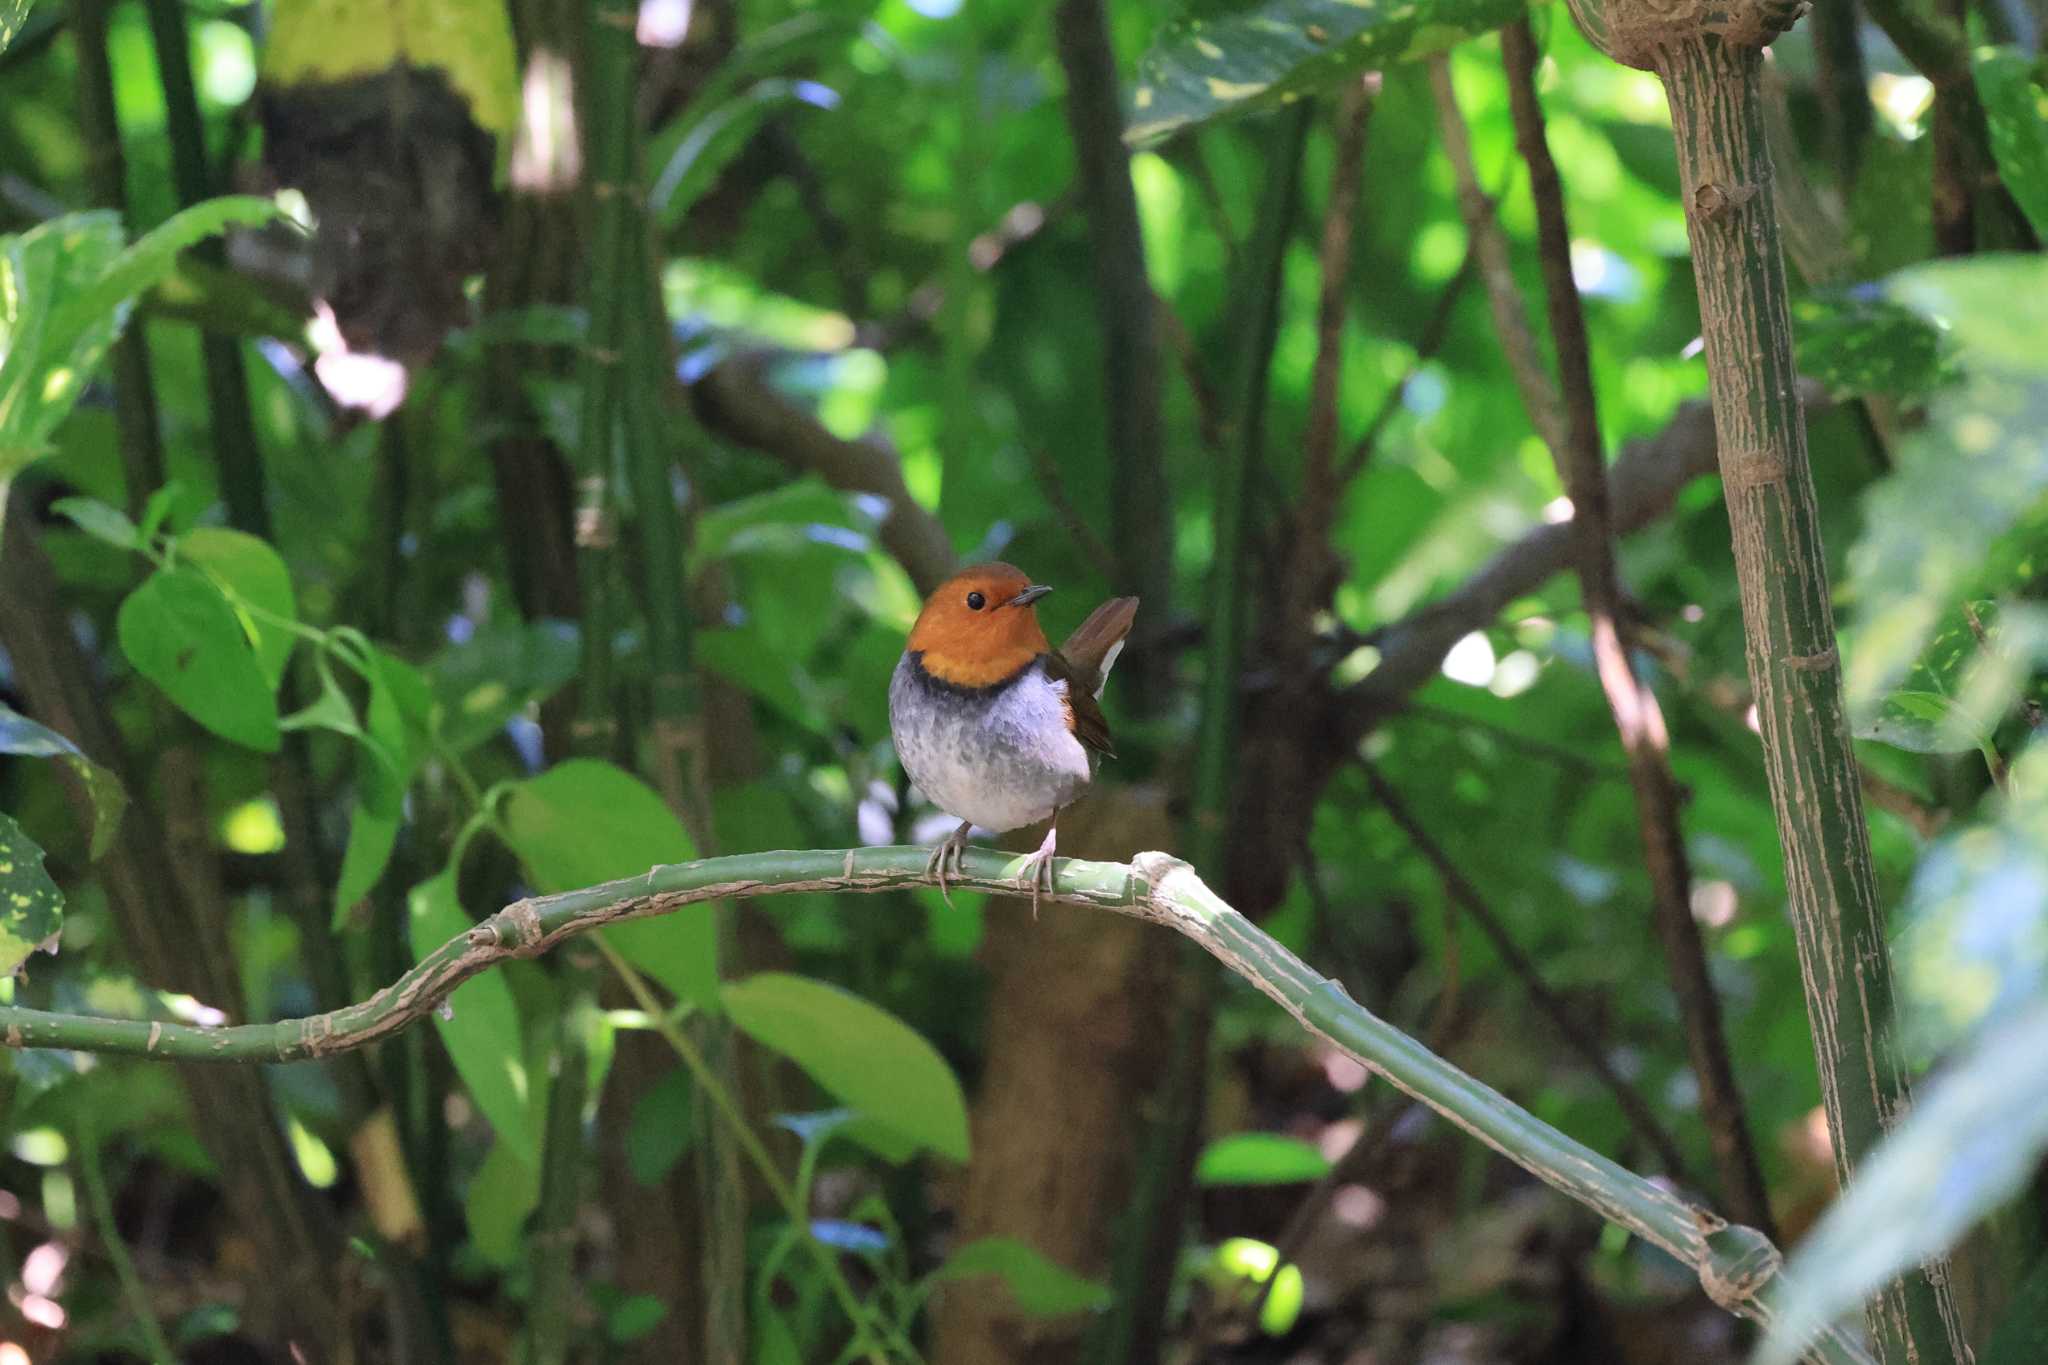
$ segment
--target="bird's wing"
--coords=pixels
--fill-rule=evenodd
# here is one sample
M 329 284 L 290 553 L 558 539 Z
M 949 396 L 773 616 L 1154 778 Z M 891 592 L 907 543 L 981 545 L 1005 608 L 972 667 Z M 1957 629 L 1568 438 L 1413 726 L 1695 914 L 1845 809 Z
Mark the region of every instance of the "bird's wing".
M 1069 661 L 1058 651 L 1045 656 L 1044 664 L 1046 675 L 1053 680 L 1066 682 L 1064 704 L 1070 729 L 1084 747 L 1110 757 L 1115 757 L 1112 738 L 1105 718 L 1094 693 L 1074 671 Z
M 1068 637 L 1058 652 L 1073 680 L 1092 698 L 1100 698 L 1107 677 L 1131 630 L 1139 604 L 1136 597 L 1120 597 L 1104 602 Z

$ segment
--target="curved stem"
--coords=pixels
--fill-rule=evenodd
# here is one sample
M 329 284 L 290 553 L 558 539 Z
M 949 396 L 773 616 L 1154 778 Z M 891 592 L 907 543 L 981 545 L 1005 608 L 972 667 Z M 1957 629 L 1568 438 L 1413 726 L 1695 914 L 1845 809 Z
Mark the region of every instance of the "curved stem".
M 1128 915 L 1178 931 L 1267 996 L 1307 1028 L 1541 1180 L 1693 1268 L 1716 1301 L 1740 1315 L 1768 1323 L 1782 1290 L 1781 1257 L 1762 1233 L 1726 1222 L 1655 1181 L 1636 1175 L 1542 1121 L 1380 1019 L 1216 896 L 1186 863 L 1164 853 L 1141 853 L 1128 864 L 1057 859 L 1051 900 Z M 288 1061 L 364 1047 L 426 1017 L 464 980 L 511 958 L 533 958 L 575 937 L 626 919 L 669 913 L 701 902 L 803 892 L 865 894 L 933 884 L 927 848 L 873 847 L 859 849 L 760 852 L 659 867 L 640 877 L 513 903 L 424 957 L 413 969 L 368 1000 L 328 1014 L 274 1023 L 209 1029 L 174 1023 L 96 1018 L 11 1007 L 0 1008 L 0 1044 L 11 1047 L 59 1047 L 167 1060 Z M 1026 859 L 985 849 L 971 849 L 953 888 L 1015 897 Z M 1871 1365 L 1872 1358 L 1849 1336 L 1832 1327 L 1809 1346 L 1811 1358 L 1840 1365 Z

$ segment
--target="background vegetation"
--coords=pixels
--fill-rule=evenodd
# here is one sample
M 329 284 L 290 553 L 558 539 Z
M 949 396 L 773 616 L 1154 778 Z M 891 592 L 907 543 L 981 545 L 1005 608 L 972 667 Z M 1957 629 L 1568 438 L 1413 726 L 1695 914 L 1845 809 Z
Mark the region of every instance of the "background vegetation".
M 1601 1182 L 1555 1191 L 1557 1133 L 1791 1248 L 1790 1331 L 1848 1317 L 1835 1359 L 2032 1361 L 2048 1337 L 2039 1057 L 2048 1040 L 2048 751 L 2034 743 L 2048 630 L 2034 575 L 2048 521 L 2048 103 L 2041 0 L 1829 0 L 1747 63 L 1789 12 L 1729 5 L 1702 38 L 1695 5 L 1530 6 L 1507 0 L 1192 0 L 1185 12 L 1100 0 L 0 1 L 0 970 L 0 1360 L 788 1361 L 1739 1361 L 1757 1345 L 1726 1239 L 1701 1277 L 1618 1224 Z M 806 888 L 623 923 L 471 978 L 425 1023 L 358 1050 L 272 1066 L 138 1060 L 180 1026 L 288 1020 L 364 1000 L 503 905 L 709 855 L 933 842 L 950 825 L 904 784 L 887 737 L 885 682 L 922 596 L 956 564 L 993 556 L 1059 587 L 1042 611 L 1055 638 L 1113 590 L 1145 601 L 1107 700 L 1120 754 L 1059 841 L 1077 859 L 1178 852 L 1237 910 L 1384 1020 L 1531 1113 L 1493 1152 L 1413 1098 L 1425 1054 L 1319 996 L 1316 1036 L 1184 942 L 1130 918 L 904 884 L 859 899 Z

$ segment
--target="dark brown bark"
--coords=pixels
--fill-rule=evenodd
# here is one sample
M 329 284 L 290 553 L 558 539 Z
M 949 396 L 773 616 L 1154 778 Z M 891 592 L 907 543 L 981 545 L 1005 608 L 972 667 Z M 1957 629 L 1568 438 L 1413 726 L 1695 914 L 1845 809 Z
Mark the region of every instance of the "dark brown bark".
M 220 898 L 193 899 L 186 878 L 164 874 L 181 866 L 160 813 L 173 806 L 152 794 L 148 776 L 127 751 L 91 665 L 73 635 L 54 574 L 26 509 L 28 500 L 18 489 L 8 501 L 4 530 L 0 530 L 0 638 L 14 662 L 19 686 L 34 717 L 68 736 L 96 761 L 114 770 L 132 797 L 113 846 L 95 869 L 109 900 L 122 945 L 141 979 L 154 987 L 183 992 L 241 1019 L 249 1018 L 229 950 Z M 331 1211 L 301 1178 L 258 1069 L 189 1065 L 178 1067 L 199 1139 L 218 1167 L 224 1197 L 239 1229 L 254 1241 L 271 1274 L 256 1282 L 246 1321 L 260 1340 L 298 1342 L 311 1362 L 332 1358 L 349 1331 L 331 1283 L 343 1240 Z
M 1613 549 L 1613 531 L 1585 320 L 1572 271 L 1563 189 L 1548 143 L 1534 75 L 1539 52 L 1525 19 L 1505 26 L 1502 39 L 1511 112 L 1522 157 L 1528 168 L 1536 214 L 1539 253 L 1565 405 L 1567 444 L 1552 452 L 1574 511 L 1582 598 L 1590 620 L 1597 673 L 1624 749 L 1653 893 L 1653 916 L 1684 1030 L 1726 1207 L 1736 1220 L 1776 1237 L 1766 1190 L 1728 1052 L 1719 1002 L 1690 902 L 1691 876 L 1664 722 L 1655 693 L 1638 675 L 1633 662 L 1634 636 Z

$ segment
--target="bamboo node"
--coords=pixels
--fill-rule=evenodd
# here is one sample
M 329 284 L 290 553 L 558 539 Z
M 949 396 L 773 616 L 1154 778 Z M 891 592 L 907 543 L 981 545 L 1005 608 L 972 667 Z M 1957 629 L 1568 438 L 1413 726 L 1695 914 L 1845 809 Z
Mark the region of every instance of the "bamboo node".
M 1821 651 L 1808 655 L 1789 655 L 1784 658 L 1783 662 L 1786 667 L 1797 671 L 1819 673 L 1835 668 L 1839 658 L 1839 653 L 1836 646 L 1831 645 Z
M 1698 1269 L 1701 1286 L 1715 1303 L 1731 1311 L 1741 1311 L 1754 1301 L 1761 1289 L 1777 1275 L 1783 1264 L 1783 1254 L 1757 1230 L 1742 1225 L 1730 1225 L 1713 1234 Z

